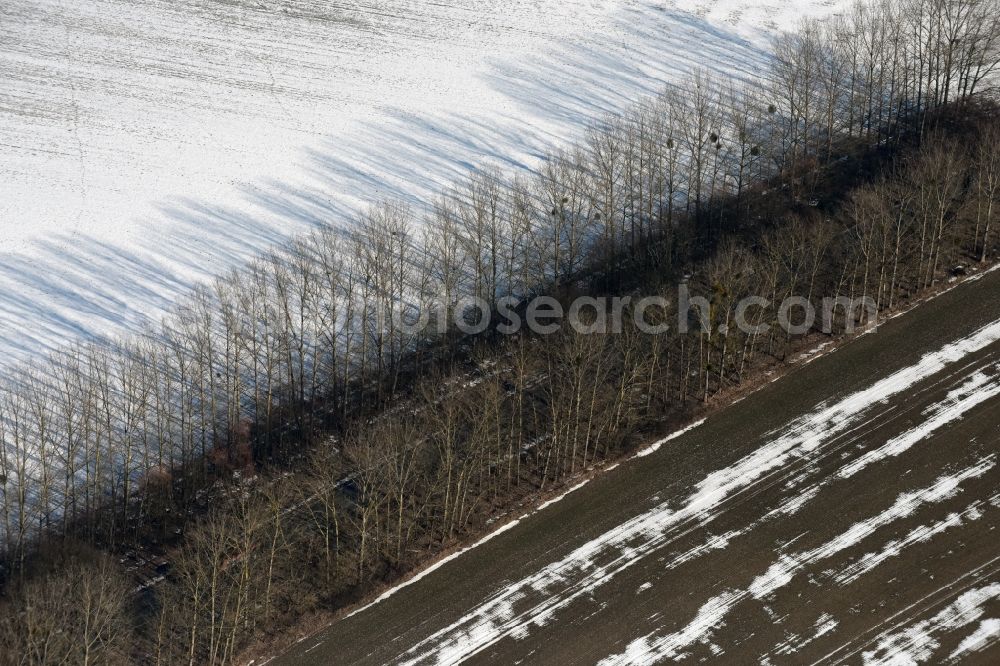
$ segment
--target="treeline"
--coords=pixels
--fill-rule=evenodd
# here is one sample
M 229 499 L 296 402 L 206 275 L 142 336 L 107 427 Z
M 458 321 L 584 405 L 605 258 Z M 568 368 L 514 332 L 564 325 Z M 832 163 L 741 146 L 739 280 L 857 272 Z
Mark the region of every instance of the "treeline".
M 779 205 L 763 194 L 748 205 L 753 217 L 760 208 L 791 210 L 751 248 L 728 239 L 710 259 L 692 265 L 696 292 L 707 294 L 710 327 L 688 335 L 640 333 L 629 315 L 620 334 L 585 335 L 569 327 L 551 336 L 522 335 L 501 337 L 478 346 L 474 371 L 463 364 L 411 381 L 395 405 L 370 419 L 355 420 L 336 438 L 312 447 L 288 472 L 273 468 L 253 476 L 240 474 L 212 493 L 208 513 L 185 526 L 183 541 L 170 553 L 171 569 L 164 580 L 137 595 L 122 595 L 123 583 L 103 559 L 66 571 L 46 568 L 47 577 L 28 576 L 11 588 L 15 603 L 30 604 L 33 596 L 57 589 L 73 607 L 88 608 L 101 623 L 78 623 L 89 615 L 67 614 L 59 603 L 32 606 L 32 614 L 7 614 L 2 639 L 25 654 L 41 654 L 41 646 L 64 646 L 81 662 L 82 630 L 89 626 L 103 651 L 100 659 L 157 663 L 228 663 L 260 637 L 290 626 L 305 613 L 342 606 L 465 535 L 482 529 L 495 515 L 526 496 L 553 487 L 598 462 L 614 458 L 663 431 L 706 397 L 753 378 L 754 371 L 777 361 L 797 345 L 779 328 L 757 335 L 732 328 L 723 335 L 717 325 L 732 320 L 737 299 L 749 294 L 803 294 L 807 286 L 818 295 L 845 289 L 879 291 L 899 304 L 922 292 L 929 254 L 919 241 L 925 210 L 916 204 L 883 220 L 902 219 L 907 231 L 898 246 L 893 235 L 869 248 L 857 211 L 861 201 L 907 193 L 915 203 L 922 188 L 945 193 L 948 183 L 925 176 L 944 150 L 961 157 L 964 186 L 948 198 L 945 229 L 937 253 L 948 271 L 979 256 L 976 227 L 981 164 L 960 148 L 997 129 L 996 105 L 966 110 L 943 131 L 885 161 L 886 175 L 844 192 L 842 172 L 824 176 L 806 192 L 836 201 L 819 211 L 786 195 Z M 672 295 L 673 283 L 658 271 L 656 258 L 670 254 L 669 243 L 657 240 L 647 262 L 631 264 L 634 283 L 648 287 L 641 293 Z M 752 323 L 777 324 L 774 307 L 754 309 Z M 81 605 L 91 586 L 98 586 L 100 604 Z M 124 652 L 123 634 L 140 647 Z M 672 321 L 675 310 L 657 312 L 656 317 Z M 845 170 L 869 163 L 849 158 Z M 607 276 L 595 273 L 593 283 L 604 283 Z M 886 269 L 898 259 L 896 275 Z
M 305 611 L 343 603 L 484 522 L 516 497 L 542 489 L 619 452 L 696 403 L 747 379 L 754 368 L 783 357 L 796 341 L 778 329 L 748 335 L 729 325 L 740 297 L 758 293 L 773 304 L 750 312 L 754 323 L 774 323 L 783 296 L 872 296 L 882 309 L 895 307 L 962 263 L 990 258 L 1000 181 L 1000 147 L 995 106 L 974 96 L 1000 59 L 995 0 L 862 4 L 829 23 L 810 23 L 778 41 L 767 87 L 695 76 L 621 116 L 603 119 L 580 146 L 553 154 L 531 179 L 483 169 L 419 213 L 394 202 L 373 207 L 347 229 L 327 228 L 196 291 L 158 331 L 114 346 L 84 345 L 58 354 L 45 366 L 22 369 L 0 392 L 0 475 L 8 602 L 0 626 L 13 663 L 157 662 L 228 663 L 260 632 L 286 625 Z M 643 335 L 629 321 L 619 335 L 463 335 L 452 323 L 470 296 L 495 306 L 504 296 L 667 294 L 683 273 L 706 299 L 709 324 L 691 335 Z M 113 552 L 176 542 L 166 580 L 135 595 L 102 555 L 72 558 L 69 570 L 49 564 L 83 547 Z M 392 321 L 434 301 L 444 306 L 423 332 L 404 334 Z M 75 606 L 73 614 L 35 603 L 37 594 L 56 594 Z M 856 313 L 841 313 L 836 330 L 852 327 Z M 258 474 L 261 465 L 294 470 Z

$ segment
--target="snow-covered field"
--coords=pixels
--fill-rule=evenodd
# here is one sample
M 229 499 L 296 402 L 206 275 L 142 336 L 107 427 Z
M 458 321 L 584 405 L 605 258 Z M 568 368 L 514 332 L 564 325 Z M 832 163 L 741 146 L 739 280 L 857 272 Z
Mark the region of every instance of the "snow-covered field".
M 588 121 L 624 107 L 694 68 L 754 75 L 760 71 L 770 36 L 805 15 L 826 15 L 837 8 L 833 0 L 662 2 L 651 0 L 448 0 L 444 3 L 389 0 L 3 0 L 0 4 L 0 366 L 78 339 L 134 331 L 159 318 L 185 290 L 316 224 L 347 221 L 368 202 L 398 196 L 418 206 L 445 185 L 481 163 L 532 169 L 547 149 L 578 137 Z

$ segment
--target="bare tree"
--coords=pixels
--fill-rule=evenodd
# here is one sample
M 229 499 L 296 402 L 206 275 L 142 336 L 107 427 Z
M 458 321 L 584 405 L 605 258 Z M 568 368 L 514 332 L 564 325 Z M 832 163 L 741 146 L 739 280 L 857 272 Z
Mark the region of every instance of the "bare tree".
M 99 556 L 94 563 L 76 560 L 60 564 L 51 575 L 21 581 L 11 590 L 6 607 L 0 608 L 0 643 L 5 647 L 0 653 L 0 664 L 32 664 L 40 666 L 51 664 L 131 664 L 130 651 L 133 647 L 130 591 L 113 561 Z
M 974 250 L 980 262 L 985 262 L 988 256 L 995 209 L 1000 203 L 1000 123 L 992 122 L 978 139 L 974 158 L 976 203 L 976 211 L 974 241 Z

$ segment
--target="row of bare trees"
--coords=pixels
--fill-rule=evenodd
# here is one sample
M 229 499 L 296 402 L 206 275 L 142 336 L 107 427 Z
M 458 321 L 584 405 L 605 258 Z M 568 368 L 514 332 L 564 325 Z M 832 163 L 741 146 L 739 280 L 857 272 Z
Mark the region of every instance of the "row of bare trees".
M 589 266 L 600 261 L 614 281 L 632 253 L 648 251 L 654 238 L 666 240 L 670 249 L 662 260 L 675 267 L 715 246 L 723 224 L 761 182 L 819 159 L 831 160 L 836 137 L 851 137 L 877 145 L 889 138 L 901 119 L 976 92 L 999 61 L 996 0 L 904 0 L 855 5 L 848 13 L 825 23 L 805 23 L 800 30 L 779 39 L 769 88 L 732 81 L 716 82 L 702 72 L 622 115 L 596 124 L 581 145 L 553 154 L 536 176 L 510 178 L 493 168 L 478 172 L 420 212 L 392 202 L 371 208 L 348 229 L 325 229 L 196 290 L 159 329 L 123 343 L 83 345 L 55 354 L 49 363 L 16 372 L 0 390 L 0 477 L 4 485 L 0 539 L 18 567 L 38 530 L 74 531 L 92 542 L 118 543 L 153 511 L 186 512 L 213 459 L 234 464 L 283 451 L 285 442 L 306 441 L 358 413 L 384 405 L 422 360 L 411 352 L 447 335 L 467 296 L 495 305 L 501 296 L 521 296 L 570 283 Z M 929 187 L 911 205 L 921 207 L 922 285 L 934 280 L 948 218 L 943 201 L 954 194 Z M 989 243 L 997 183 L 995 168 L 978 177 L 976 246 L 983 260 Z M 424 333 L 405 334 L 393 322 L 434 301 L 437 318 Z M 888 225 L 870 201 L 859 203 L 861 246 L 875 253 L 872 224 Z M 931 161 L 930 167 L 951 170 L 938 176 L 957 187 L 955 161 Z M 869 256 L 866 265 L 885 279 L 885 256 Z M 984 140 L 979 161 L 996 159 Z M 899 283 L 889 275 L 888 304 Z M 895 238 L 911 238 L 898 224 Z
M 295 475 L 265 475 L 265 479 L 233 486 L 211 515 L 191 528 L 161 595 L 170 599 L 157 623 L 161 659 L 173 648 L 193 662 L 225 663 L 261 629 L 293 613 L 353 598 L 356 592 L 395 575 L 460 536 L 481 529 L 499 509 L 524 495 L 551 487 L 627 449 L 692 405 L 741 382 L 755 370 L 797 348 L 778 324 L 778 305 L 785 296 L 800 295 L 814 302 L 822 294 L 871 294 L 885 310 L 922 292 L 940 273 L 927 268 L 935 261 L 952 269 L 957 261 L 977 261 L 985 229 L 978 184 L 989 164 L 980 150 L 967 151 L 953 136 L 933 135 L 916 151 L 898 159 L 885 175 L 844 194 L 830 217 L 795 210 L 759 239 L 756 249 L 728 239 L 709 260 L 695 264 L 690 286 L 698 294 L 695 314 L 707 323 L 689 335 L 673 330 L 652 336 L 636 328 L 633 305 L 626 304 L 621 333 L 587 334 L 568 327 L 550 336 L 523 334 L 501 338 L 480 349 L 472 371 L 463 365 L 420 379 L 393 408 L 348 427 L 336 441 L 316 446 Z M 763 295 L 772 303 L 743 314 L 752 325 L 768 324 L 768 331 L 746 331 L 734 325 L 738 301 L 749 295 Z M 653 261 L 639 269 L 648 293 L 672 296 L 672 282 L 657 282 Z M 648 323 L 676 323 L 677 304 L 646 312 Z M 957 190 L 934 175 L 943 161 L 956 168 Z M 919 232 L 930 209 L 945 217 L 944 229 L 927 221 L 927 240 Z M 855 314 L 840 310 L 837 332 L 855 325 Z M 984 121 L 965 137 L 998 131 L 996 121 Z M 927 188 L 938 188 L 932 210 L 917 202 Z
M 987 211 L 997 195 L 985 186 L 997 159 L 968 138 L 992 136 L 1000 127 L 987 110 L 960 133 L 930 133 L 918 150 L 908 151 L 890 162 L 882 175 L 837 196 L 839 205 L 820 213 L 787 197 L 784 215 L 752 245 L 729 237 L 709 259 L 691 264 L 696 316 L 706 320 L 689 335 L 676 330 L 678 303 L 646 312 L 648 323 L 670 323 L 671 330 L 655 336 L 640 332 L 634 323 L 634 305 L 626 304 L 620 333 L 585 334 L 568 327 L 548 337 L 525 333 L 489 341 L 462 363 L 441 366 L 419 381 L 407 380 L 405 393 L 372 417 L 353 421 L 336 437 L 310 447 L 289 472 L 243 475 L 214 490 L 207 514 L 185 525 L 183 540 L 170 556 L 172 566 L 166 580 L 146 590 L 153 599 L 130 652 L 100 627 L 120 626 L 134 609 L 105 561 L 75 567 L 72 580 L 85 587 L 60 593 L 68 599 L 99 594 L 91 639 L 103 663 L 129 659 L 159 663 L 232 663 L 260 634 L 288 624 L 304 612 L 354 599 L 357 592 L 406 570 L 414 562 L 487 523 L 497 510 L 523 495 L 548 488 L 624 451 L 692 405 L 743 381 L 756 369 L 796 348 L 778 325 L 777 305 L 786 296 L 801 295 L 812 301 L 824 294 L 872 295 L 884 310 L 923 291 L 941 272 L 932 267 L 980 260 L 989 222 Z M 50 637 L 64 630 L 56 602 L 28 613 L 1 614 L 28 654 L 39 654 L 31 641 L 68 651 Z M 646 294 L 674 297 L 672 280 L 662 278 L 656 253 L 670 253 L 670 240 L 655 235 L 649 260 L 630 264 Z M 747 331 L 733 325 L 740 298 L 761 294 L 770 302 L 743 314 L 752 325 L 769 324 L 768 331 Z M 23 604 L 42 584 L 30 576 L 13 586 L 11 604 Z M 385 369 L 407 358 L 406 347 L 385 342 Z M 775 204 L 763 194 L 748 203 L 750 220 Z M 598 270 L 561 293 L 568 300 L 582 285 L 605 282 Z M 837 331 L 856 323 L 843 311 Z M 835 177 L 812 192 L 841 186 Z M 292 410 L 281 417 L 293 424 L 300 413 Z M 47 663 L 48 657 L 29 657 L 26 663 Z M 98 582 L 114 589 L 87 591 Z M 44 585 L 70 585 L 60 577 Z
M 981 262 L 987 258 L 994 226 L 994 212 L 1000 187 L 1000 133 L 996 124 L 984 126 L 971 151 L 940 137 L 934 137 L 923 152 L 909 163 L 856 193 L 849 208 L 861 264 L 860 287 L 864 295 L 871 296 L 879 307 L 893 308 L 901 293 L 934 285 L 944 264 L 953 259 L 956 242 L 966 251 L 969 259 Z
M 884 138 L 900 117 L 972 96 L 987 83 L 997 66 L 1000 49 L 1000 11 L 993 0 L 882 0 L 856 3 L 845 12 L 827 21 L 806 21 L 797 32 L 783 36 L 776 42 L 772 97 L 786 120 L 782 127 L 782 157 L 794 165 L 803 158 L 831 153 L 836 137 L 844 135 L 871 140 Z

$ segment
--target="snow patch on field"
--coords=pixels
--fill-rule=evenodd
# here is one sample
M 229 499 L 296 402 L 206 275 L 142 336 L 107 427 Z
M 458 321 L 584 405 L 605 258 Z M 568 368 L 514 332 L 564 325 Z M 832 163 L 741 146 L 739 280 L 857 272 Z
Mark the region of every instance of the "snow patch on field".
M 929 619 L 917 622 L 907 627 L 880 636 L 875 650 L 863 652 L 865 666 L 884 666 L 921 663 L 930 660 L 940 646 L 939 635 L 951 632 L 976 622 L 985 614 L 984 605 L 988 602 L 1000 598 L 1000 582 L 972 589 L 962 594 L 951 604 Z M 986 647 L 990 638 L 987 634 L 995 628 L 988 624 L 982 634 L 974 633 L 968 645 L 963 641 L 966 651 Z
M 970 635 L 966 637 L 949 657 L 949 660 L 954 660 L 962 658 L 972 653 L 982 650 L 1000 640 L 1000 619 L 992 618 L 981 622 L 978 628 Z
M 775 510 L 776 513 L 786 516 L 794 515 L 815 498 L 819 493 L 822 486 L 817 484 L 808 488 L 794 496 L 789 500 Z
M 639 451 L 634 454 L 632 458 L 640 458 L 648 456 L 654 453 L 662 447 L 662 445 L 667 443 L 687 433 L 703 424 L 706 419 L 701 419 L 678 431 L 677 431 Z
M 545 509 L 563 500 L 570 494 L 578 490 L 590 482 L 589 478 L 579 482 L 564 492 L 544 502 L 537 507 L 534 512 L 536 513 Z
M 775 653 L 781 655 L 789 655 L 794 654 L 823 636 L 835 630 L 839 623 L 836 619 L 827 613 L 823 613 L 818 619 L 815 625 L 814 633 L 810 636 L 802 637 L 794 635 L 777 647 Z
M 936 536 L 950 529 L 961 526 L 980 519 L 991 502 L 1000 499 L 1000 493 L 989 500 L 976 500 L 960 513 L 951 513 L 944 519 L 916 527 L 900 539 L 887 542 L 879 552 L 866 553 L 857 562 L 838 573 L 834 579 L 838 584 L 848 585 L 889 559 L 897 556 L 908 547 L 929 541 Z
M 962 386 L 948 393 L 945 400 L 928 408 L 920 425 L 894 438 L 880 448 L 868 452 L 844 467 L 837 473 L 840 478 L 847 479 L 874 463 L 900 455 L 916 444 L 957 419 L 961 418 L 966 412 L 1000 394 L 1000 377 L 996 373 L 998 367 L 994 366 L 991 373 L 983 372 L 976 373 Z

